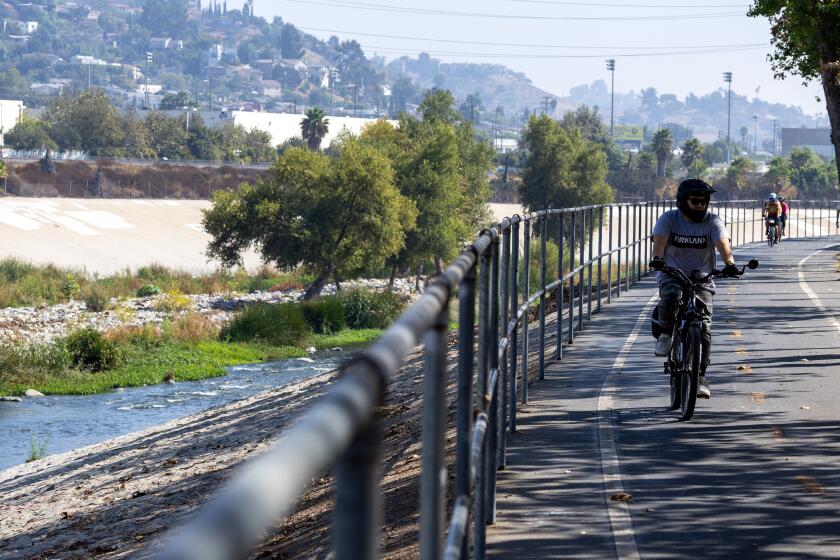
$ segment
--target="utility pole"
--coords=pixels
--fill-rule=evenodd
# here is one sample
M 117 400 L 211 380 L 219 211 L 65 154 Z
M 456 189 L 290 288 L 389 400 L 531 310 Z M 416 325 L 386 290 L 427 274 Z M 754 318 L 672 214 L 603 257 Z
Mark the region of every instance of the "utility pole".
M 610 136 L 614 138 L 614 83 L 615 61 L 614 59 L 608 59 L 606 62 L 606 66 L 607 70 L 611 72 L 611 105 L 610 132 Z
M 333 96 L 334 84 L 339 81 L 339 74 L 337 69 L 331 67 L 327 70 L 329 70 L 329 76 L 330 98 L 330 113 L 331 117 L 334 113 L 333 104 Z
M 548 105 L 552 98 L 549 96 L 542 96 L 542 100 L 544 105 L 544 114 L 548 114 Z
M 149 108 L 149 78 L 150 68 L 153 58 L 152 52 L 145 52 L 146 58 L 146 67 L 145 80 L 144 103 L 144 107 L 147 111 Z
M 773 129 L 773 139 L 772 150 L 772 154 L 775 158 L 776 154 L 776 129 L 777 121 L 776 119 L 772 119 Z
M 754 153 L 757 152 L 757 122 L 758 116 L 754 114 L 753 118 L 754 122 L 754 147 L 753 149 Z
M 729 164 L 731 155 L 730 141 L 731 125 L 731 94 L 732 72 L 723 72 L 723 79 L 728 85 L 728 105 L 727 128 L 726 164 Z

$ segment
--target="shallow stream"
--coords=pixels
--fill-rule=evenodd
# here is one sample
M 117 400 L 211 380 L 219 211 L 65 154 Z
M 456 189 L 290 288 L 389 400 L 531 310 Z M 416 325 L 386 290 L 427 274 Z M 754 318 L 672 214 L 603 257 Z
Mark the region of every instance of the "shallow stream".
M 33 445 L 46 445 L 47 454 L 61 453 L 189 415 L 270 389 L 280 387 L 335 369 L 347 354 L 339 352 L 321 352 L 305 358 L 230 367 L 226 376 L 194 381 L 120 389 L 109 393 L 81 396 L 50 396 L 39 398 L 23 398 L 23 402 L 0 402 L 0 470 L 23 463 L 31 454 Z

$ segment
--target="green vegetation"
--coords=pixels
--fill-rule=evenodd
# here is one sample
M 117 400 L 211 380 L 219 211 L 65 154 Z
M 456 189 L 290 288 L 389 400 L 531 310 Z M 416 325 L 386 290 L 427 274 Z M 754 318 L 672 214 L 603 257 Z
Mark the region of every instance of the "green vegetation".
M 333 334 L 345 328 L 347 324 L 345 309 L 339 296 L 324 296 L 303 302 L 300 306 L 305 320 L 314 333 L 319 334 Z
M 401 313 L 402 307 L 397 296 L 389 291 L 380 292 L 361 289 L 351 289 L 342 292 L 340 298 L 344 308 L 347 325 L 352 329 L 384 329 Z
M 220 335 L 221 340 L 234 342 L 257 341 L 278 346 L 300 346 L 304 344 L 309 336 L 310 331 L 300 305 L 288 303 L 274 305 L 262 303 L 258 303 L 247 306 L 222 328 Z
M 0 259 L 0 307 L 11 307 L 49 305 L 62 302 L 81 296 L 88 305 L 88 310 L 103 310 L 111 298 L 138 297 L 164 292 L 172 294 L 173 304 L 183 300 L 174 294 L 218 294 L 236 292 L 242 293 L 258 290 L 278 290 L 301 289 L 311 281 L 311 276 L 301 271 L 281 273 L 266 267 L 254 274 L 249 274 L 242 269 L 232 270 L 222 269 L 212 274 L 197 276 L 187 272 L 156 265 L 142 267 L 135 272 L 126 271 L 107 277 L 99 278 L 80 271 L 67 270 L 50 265 L 36 265 L 14 258 Z
M 31 441 L 30 454 L 25 462 L 28 463 L 43 459 L 47 454 L 47 449 L 49 441 L 48 437 L 42 442 L 40 441 L 36 442 L 34 434 L 31 434 Z

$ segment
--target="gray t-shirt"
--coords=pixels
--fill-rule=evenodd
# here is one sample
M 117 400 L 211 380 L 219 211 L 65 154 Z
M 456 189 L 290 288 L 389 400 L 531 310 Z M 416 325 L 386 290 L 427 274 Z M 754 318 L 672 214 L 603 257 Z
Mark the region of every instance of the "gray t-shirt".
M 681 211 L 675 209 L 666 212 L 659 217 L 652 232 L 654 236 L 662 236 L 668 238 L 664 255 L 664 259 L 667 265 L 679 269 L 688 274 L 695 270 L 703 274 L 709 274 L 715 267 L 715 243 L 723 239 L 729 239 L 729 234 L 721 218 L 717 214 L 707 213 L 702 222 L 694 222 L 683 215 Z M 658 274 L 659 280 L 664 276 L 662 272 Z

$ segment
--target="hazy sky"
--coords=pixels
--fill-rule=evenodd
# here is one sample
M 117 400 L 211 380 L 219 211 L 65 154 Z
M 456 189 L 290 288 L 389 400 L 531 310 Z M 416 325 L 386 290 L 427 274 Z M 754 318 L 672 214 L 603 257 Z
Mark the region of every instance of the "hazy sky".
M 798 76 L 776 81 L 765 55 L 770 51 L 768 21 L 744 16 L 750 3 L 728 0 L 452 0 L 255 0 L 255 13 L 269 20 L 276 15 L 323 40 L 334 34 L 343 40 L 353 38 L 360 42 L 368 55 L 376 53 L 391 58 L 423 51 L 447 62 L 480 62 L 499 63 L 526 74 L 538 86 L 560 97 L 568 94 L 569 88 L 601 78 L 610 81 L 603 59 L 616 58 L 615 91 L 626 92 L 652 86 L 660 93 L 673 93 L 682 98 L 690 91 L 701 94 L 723 86 L 722 72 L 733 71 L 733 91 L 772 101 L 800 105 L 808 114 L 825 113 L 820 84 L 816 82 L 803 86 Z M 241 0 L 232 0 L 228 6 L 241 7 Z M 375 37 L 364 34 L 417 38 Z M 691 54 L 673 55 L 680 50 Z M 631 56 L 654 53 L 658 56 Z

